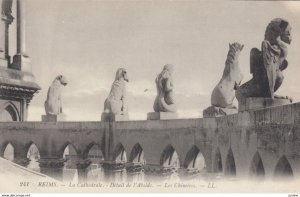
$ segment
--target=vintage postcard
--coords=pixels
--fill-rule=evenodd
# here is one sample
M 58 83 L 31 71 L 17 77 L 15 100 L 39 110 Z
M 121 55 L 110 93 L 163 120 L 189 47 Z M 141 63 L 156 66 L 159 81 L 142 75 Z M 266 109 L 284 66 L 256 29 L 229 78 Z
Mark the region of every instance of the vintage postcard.
M 110 1 L 106 0 L 1 0 L 0 45 L 0 193 L 18 193 L 22 194 L 59 192 L 66 193 L 164 192 L 187 193 L 284 193 L 290 196 L 298 196 L 300 189 L 300 72 L 300 1 L 267 1 L 141 0 Z

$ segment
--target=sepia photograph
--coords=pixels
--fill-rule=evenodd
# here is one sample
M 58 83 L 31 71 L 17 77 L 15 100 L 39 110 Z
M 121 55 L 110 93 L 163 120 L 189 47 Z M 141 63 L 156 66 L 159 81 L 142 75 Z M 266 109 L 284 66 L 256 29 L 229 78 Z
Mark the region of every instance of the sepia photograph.
M 246 194 L 283 194 L 288 197 L 297 197 L 300 192 L 300 73 L 300 1 L 152 0 L 0 0 L 1 11 L 0 30 L 0 194 L 4 197 L 29 197 L 34 193 L 46 194 L 53 193 L 153 193 Z

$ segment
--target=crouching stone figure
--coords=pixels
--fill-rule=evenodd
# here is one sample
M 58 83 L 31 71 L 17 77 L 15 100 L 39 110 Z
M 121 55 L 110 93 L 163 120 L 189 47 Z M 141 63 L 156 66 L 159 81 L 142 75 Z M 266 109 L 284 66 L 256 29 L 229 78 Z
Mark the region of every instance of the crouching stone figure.
M 229 45 L 229 50 L 225 64 L 225 69 L 224 67 L 223 75 L 220 81 L 216 86 L 213 91 L 211 97 L 211 106 L 203 111 L 203 117 L 213 117 L 225 115 L 232 114 L 237 112 L 237 108 L 233 105 L 233 101 L 235 97 L 235 91 L 241 83 L 243 76 L 240 70 L 238 58 L 244 46 L 237 42 Z
M 66 78 L 62 75 L 58 75 L 54 80 L 48 90 L 47 96 L 46 100 L 44 104 L 46 115 L 45 117 L 43 114 L 42 119 L 44 121 L 52 121 L 63 120 L 64 118 L 62 105 L 61 92 L 62 86 L 66 86 L 67 84 L 68 83 Z
M 112 85 L 111 90 L 108 97 L 106 99 L 104 103 L 104 111 L 102 115 L 102 121 L 117 120 L 128 120 L 128 109 L 126 99 L 126 82 L 128 82 L 127 71 L 123 68 L 119 68 L 116 73 L 115 80 Z

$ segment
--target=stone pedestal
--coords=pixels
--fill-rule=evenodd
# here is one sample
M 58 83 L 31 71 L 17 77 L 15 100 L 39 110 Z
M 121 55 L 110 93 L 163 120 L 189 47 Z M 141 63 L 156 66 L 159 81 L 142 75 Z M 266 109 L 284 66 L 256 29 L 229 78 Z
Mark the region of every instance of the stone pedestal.
M 126 165 L 127 177 L 127 181 L 136 182 L 140 182 L 144 181 L 144 175 L 143 164 L 141 163 L 130 163 Z
M 13 62 L 10 66 L 9 64 L 9 68 L 31 73 L 32 71 L 31 60 L 27 57 L 21 54 L 18 54 L 13 57 Z
M 8 60 L 6 59 L 4 59 L 0 57 L 0 66 L 6 68 L 7 68 L 9 64 L 8 65 Z M 0 53 L 2 53 L 1 50 Z
M 279 106 L 293 103 L 288 99 L 279 99 L 275 98 L 275 99 L 270 98 L 256 97 L 248 97 L 250 98 L 246 98 L 245 103 L 239 103 L 239 111 L 254 110 L 266 108 L 271 107 Z
M 113 162 L 115 161 L 109 162 L 107 161 L 102 164 L 102 167 L 104 171 L 104 175 L 105 181 L 112 182 L 119 182 L 126 181 L 126 174 L 125 163 L 123 162 Z
M 129 119 L 128 115 L 116 115 L 112 113 L 103 112 L 101 116 L 101 121 L 104 122 L 108 122 L 123 121 L 128 121 Z
M 211 106 L 209 107 L 204 110 L 203 111 L 203 117 L 205 118 L 209 118 L 218 117 L 226 115 L 234 114 L 238 112 L 237 108 L 224 108 L 213 106 Z
M 173 112 L 149 112 L 147 115 L 147 120 L 161 120 L 176 119 L 178 118 L 178 114 Z
M 64 121 L 66 120 L 66 116 L 64 114 L 54 115 L 48 114 L 46 115 L 42 115 L 42 122 L 57 122 Z
M 60 181 L 64 180 L 63 179 L 63 169 L 65 160 L 62 158 L 43 158 L 39 159 L 40 172 L 51 177 Z

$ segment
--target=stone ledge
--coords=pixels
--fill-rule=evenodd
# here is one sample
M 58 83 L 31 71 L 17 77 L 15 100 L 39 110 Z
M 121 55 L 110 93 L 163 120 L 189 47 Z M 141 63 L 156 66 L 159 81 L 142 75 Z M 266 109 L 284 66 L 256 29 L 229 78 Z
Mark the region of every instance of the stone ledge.
M 271 107 L 281 106 L 284 105 L 291 104 L 291 101 L 288 99 L 281 99 L 273 98 L 275 99 L 270 98 L 256 97 L 248 97 L 250 98 L 246 98 L 246 102 L 244 103 L 239 103 L 239 107 L 238 108 L 241 113 L 241 111 L 252 110 L 256 110 Z
M 42 122 L 58 122 L 65 121 L 66 117 L 64 114 L 54 115 L 49 114 L 45 115 L 42 115 Z
M 4 59 L 3 60 L 0 56 L 0 66 L 6 68 L 8 67 L 8 60 Z M 0 53 L 2 53 L 1 51 Z
M 32 73 L 32 67 L 30 58 L 27 56 L 22 55 L 24 54 L 17 54 L 13 56 L 13 63 L 9 65 L 9 68 L 12 69 L 19 70 L 25 72 Z
M 128 115 L 118 115 L 111 113 L 103 112 L 101 116 L 101 121 L 104 122 L 109 122 L 124 121 L 128 121 L 129 119 Z
M 161 120 L 176 119 L 178 118 L 178 114 L 173 112 L 149 112 L 147 115 L 147 120 Z
M 235 108 L 225 108 L 213 106 L 211 106 L 209 107 L 204 110 L 203 111 L 203 117 L 206 118 L 211 118 L 223 116 L 228 115 L 235 114 L 239 111 Z
M 3 86 L 12 87 L 21 88 L 29 90 L 34 90 L 36 91 L 41 89 L 41 87 L 37 84 L 35 83 L 35 79 L 32 73 L 22 71 L 13 69 L 5 68 L 1 66 L 0 67 L 0 84 Z

